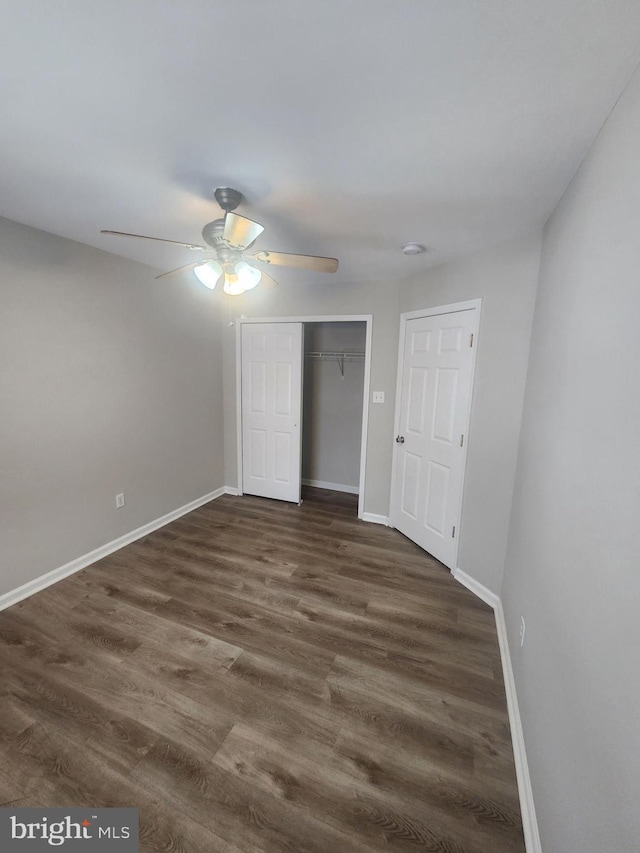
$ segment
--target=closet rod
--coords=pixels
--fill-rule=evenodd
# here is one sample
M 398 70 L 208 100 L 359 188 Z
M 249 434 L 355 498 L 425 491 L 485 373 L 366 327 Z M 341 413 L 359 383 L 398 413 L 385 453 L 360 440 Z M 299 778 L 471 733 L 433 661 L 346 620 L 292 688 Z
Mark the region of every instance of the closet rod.
M 305 357 L 315 360 L 336 360 L 339 366 L 342 377 L 344 377 L 344 363 L 350 361 L 352 362 L 364 360 L 365 352 L 345 352 L 323 351 L 311 351 L 305 353 Z

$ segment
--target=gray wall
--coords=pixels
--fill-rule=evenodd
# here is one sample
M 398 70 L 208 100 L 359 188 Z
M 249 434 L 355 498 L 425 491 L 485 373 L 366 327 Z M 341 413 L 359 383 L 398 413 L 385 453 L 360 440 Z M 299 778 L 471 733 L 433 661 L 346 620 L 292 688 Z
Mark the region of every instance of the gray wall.
M 640 393 L 640 78 L 637 74 L 618 104 L 545 230 L 503 597 L 521 713 L 543 848 L 550 853 L 637 853 L 640 843 L 640 615 Z M 521 613 L 527 624 L 524 648 L 519 649 L 518 624 Z
M 0 218 L 0 501 L 0 595 L 223 485 L 221 349 L 221 326 L 210 291 L 184 279 L 156 283 L 152 269 Z M 126 508 L 115 510 L 116 492 L 126 492 Z
M 457 566 L 496 594 L 500 593 L 506 550 L 531 329 L 540 255 L 540 234 L 506 243 L 426 272 L 401 285 L 400 311 L 437 306 L 483 297 L 479 335 L 459 550 Z
M 393 441 L 394 399 L 396 377 L 399 322 L 396 284 L 392 282 L 343 283 L 327 278 L 327 284 L 282 284 L 274 290 L 251 290 L 242 301 L 228 304 L 226 322 L 243 312 L 248 318 L 369 314 L 373 315 L 371 376 L 371 390 L 386 391 L 385 404 L 369 405 L 369 423 L 364 512 L 387 516 L 389 508 L 389 487 Z M 237 486 L 235 353 L 236 327 L 225 325 L 224 351 L 225 429 L 225 463 L 226 485 Z
M 347 487 L 357 491 L 359 483 L 364 374 L 364 361 L 344 362 L 342 373 L 336 360 L 325 361 L 305 358 L 303 402 L 303 444 L 302 477 L 306 479 Z M 348 323 L 309 323 L 304 326 L 305 353 L 310 351 L 365 352 L 366 323 Z

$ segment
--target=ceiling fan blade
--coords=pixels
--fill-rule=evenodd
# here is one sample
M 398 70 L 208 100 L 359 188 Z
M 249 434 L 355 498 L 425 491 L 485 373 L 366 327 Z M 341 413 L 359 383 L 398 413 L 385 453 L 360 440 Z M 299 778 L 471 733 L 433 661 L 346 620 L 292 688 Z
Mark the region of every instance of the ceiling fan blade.
M 193 250 L 205 250 L 208 248 L 197 244 L 186 243 L 179 241 L 170 240 L 125 232 L 122 232 L 110 230 L 101 230 L 101 233 L 110 235 L 131 237 L 140 239 L 151 240 L 166 243 L 183 247 Z
M 260 251 L 255 253 L 251 256 L 257 260 L 269 264 L 288 266 L 322 272 L 333 273 L 338 269 L 338 260 L 333 258 L 285 253 L 280 252 Z
M 223 238 L 228 244 L 234 248 L 245 249 L 254 242 L 257 238 L 264 230 L 263 226 L 247 218 L 231 212 L 227 212 L 225 219 L 225 225 L 223 234 Z
M 203 262 L 199 259 L 198 261 L 182 266 L 161 274 L 155 277 L 155 279 L 159 279 L 179 274 L 180 273 L 194 268 Z

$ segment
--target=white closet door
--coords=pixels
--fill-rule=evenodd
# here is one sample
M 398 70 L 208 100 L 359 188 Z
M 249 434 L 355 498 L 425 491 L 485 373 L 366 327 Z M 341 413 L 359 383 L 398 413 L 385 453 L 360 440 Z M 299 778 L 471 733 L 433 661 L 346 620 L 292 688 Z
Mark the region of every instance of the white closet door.
M 242 328 L 242 362 L 241 377 L 242 411 L 242 446 L 243 492 L 298 503 L 300 499 L 301 488 L 302 353 L 302 323 L 243 323 Z
M 475 349 L 472 344 L 477 312 L 473 309 L 407 320 L 401 377 L 401 393 L 391 517 L 392 525 L 453 570 L 461 507 L 466 440 L 464 435 L 469 419 Z

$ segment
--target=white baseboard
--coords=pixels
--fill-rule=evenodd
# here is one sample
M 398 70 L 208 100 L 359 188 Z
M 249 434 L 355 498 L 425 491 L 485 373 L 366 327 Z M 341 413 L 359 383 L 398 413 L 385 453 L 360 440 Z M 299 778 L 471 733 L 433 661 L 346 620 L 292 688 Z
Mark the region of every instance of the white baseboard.
M 333 483 L 312 479 L 302 478 L 302 484 L 304 485 L 352 494 L 359 494 L 359 488 L 356 486 L 350 486 L 342 484 Z
M 457 567 L 452 573 L 454 577 L 458 581 L 495 610 L 500 600 L 498 596 L 486 587 L 477 581 L 469 575 Z
M 514 676 L 508 642 L 505 619 L 501 601 L 499 597 L 494 609 L 501 656 L 515 764 L 526 849 L 527 853 L 542 853 L 525 745 L 524 737 L 518 703 Z
M 99 560 L 209 502 L 219 497 L 225 493 L 225 488 L 220 488 L 203 496 L 144 525 L 98 548 L 24 584 L 15 589 L 0 595 L 0 610 L 5 609 L 73 574 Z
M 505 619 L 501 599 L 493 592 L 457 567 L 452 573 L 454 578 L 494 609 L 504 680 L 519 796 L 525 843 L 527 853 L 542 853 L 527 759 L 523 732 L 507 635 Z
M 239 491 L 237 487 L 225 486 L 224 489 L 224 494 L 235 495 L 236 497 L 239 493 Z
M 389 526 L 389 520 L 388 516 L 385 516 L 366 512 L 362 512 L 361 518 L 363 521 Z

